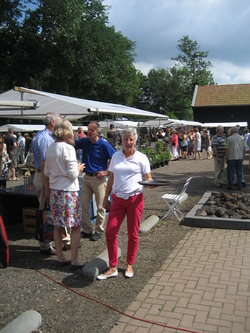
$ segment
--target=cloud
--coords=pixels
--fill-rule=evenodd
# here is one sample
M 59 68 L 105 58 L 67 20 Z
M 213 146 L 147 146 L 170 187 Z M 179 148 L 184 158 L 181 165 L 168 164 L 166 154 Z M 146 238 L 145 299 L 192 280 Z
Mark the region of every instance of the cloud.
M 235 84 L 250 83 L 250 67 L 246 67 L 237 65 L 235 65 L 227 61 L 216 60 L 212 60 L 213 65 L 214 65 L 211 71 L 213 74 L 215 82 L 219 84 Z
M 144 73 L 149 68 L 169 68 L 171 63 L 171 58 L 177 56 L 179 52 L 177 48 L 178 42 L 183 36 L 188 35 L 191 40 L 196 40 L 202 51 L 209 51 L 208 58 L 212 63 L 214 67 L 211 71 L 214 73 L 216 82 L 221 83 L 228 79 L 229 83 L 241 83 L 250 82 L 249 78 L 250 60 L 250 31 L 249 26 L 250 8 L 250 4 L 249 0 L 209 0 L 203 1 L 191 0 L 105 0 L 103 5 L 111 5 L 109 16 L 109 20 L 110 24 L 115 26 L 116 31 L 120 31 L 131 40 L 136 42 L 136 68 L 142 68 Z M 224 74 L 221 70 L 225 70 Z

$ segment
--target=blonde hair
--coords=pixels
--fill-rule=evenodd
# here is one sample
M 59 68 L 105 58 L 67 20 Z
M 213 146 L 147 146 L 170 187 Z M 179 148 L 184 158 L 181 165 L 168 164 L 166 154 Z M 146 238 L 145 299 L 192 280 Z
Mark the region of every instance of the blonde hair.
M 60 120 L 55 124 L 54 133 L 53 131 L 54 136 L 58 139 L 62 139 L 62 140 L 70 138 L 74 137 L 73 136 L 73 129 L 72 124 L 66 119 L 62 119 L 64 120 Z

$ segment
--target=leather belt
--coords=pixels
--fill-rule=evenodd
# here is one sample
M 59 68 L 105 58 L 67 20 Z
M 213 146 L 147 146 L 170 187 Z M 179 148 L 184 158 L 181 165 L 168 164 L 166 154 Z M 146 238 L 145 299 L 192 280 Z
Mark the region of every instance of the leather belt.
M 99 172 L 95 173 L 87 173 L 85 174 L 92 177 L 97 175 L 98 173 Z

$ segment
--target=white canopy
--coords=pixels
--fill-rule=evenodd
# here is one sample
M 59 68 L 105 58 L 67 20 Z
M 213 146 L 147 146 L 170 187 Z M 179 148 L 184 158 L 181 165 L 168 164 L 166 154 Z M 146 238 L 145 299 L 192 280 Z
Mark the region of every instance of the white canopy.
M 36 132 L 44 129 L 45 127 L 45 125 L 27 124 L 7 124 L 0 126 L 0 133 L 3 132 L 7 132 L 10 127 L 12 127 L 13 128 L 15 132 Z M 87 132 L 87 126 L 81 126 L 85 132 L 86 130 Z M 73 130 L 77 130 L 79 126 L 73 126 Z
M 1 100 L 24 101 L 24 97 L 28 101 L 35 99 L 39 103 L 40 107 L 34 110 L 28 110 L 21 108 L 18 110 L 11 110 L 6 107 L 0 109 L 0 117 L 26 118 L 29 119 L 34 118 L 43 119 L 46 113 L 51 112 L 60 113 L 61 115 L 73 120 L 92 114 L 98 114 L 105 113 L 109 114 L 132 115 L 147 117 L 158 117 L 168 119 L 167 116 L 118 104 L 115 104 L 89 100 L 72 97 L 25 88 L 19 87 L 15 87 L 15 90 L 8 91 L 0 95 L 0 106 L 1 104 Z
M 239 125 L 241 126 L 239 127 L 243 127 L 243 128 L 248 126 L 248 123 L 246 122 L 224 122 L 219 123 L 204 123 L 203 122 L 202 127 L 207 127 L 211 128 L 216 127 L 220 125 L 224 127 L 230 127 L 228 128 L 233 127 Z
M 107 128 L 111 125 L 109 124 L 114 124 L 115 126 L 120 128 L 131 127 L 136 127 L 141 126 L 145 123 L 142 122 L 140 122 L 125 120 L 117 120 L 108 119 L 98 122 L 101 128 Z
M 203 124 L 199 122 L 183 120 L 172 119 L 170 118 L 166 120 L 162 119 L 158 119 L 150 120 L 145 122 L 144 125 L 148 127 L 159 127 L 164 126 L 162 127 L 173 126 L 194 126 L 202 126 Z

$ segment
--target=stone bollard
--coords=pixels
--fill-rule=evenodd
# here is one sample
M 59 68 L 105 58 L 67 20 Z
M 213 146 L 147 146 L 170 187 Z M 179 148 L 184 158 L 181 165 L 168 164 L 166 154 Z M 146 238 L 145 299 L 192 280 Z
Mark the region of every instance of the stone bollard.
M 33 310 L 28 310 L 15 319 L 2 329 L 1 328 L 0 333 L 31 333 L 36 330 L 40 327 L 42 323 L 42 319 L 41 314 Z
M 158 223 L 159 219 L 160 218 L 154 215 L 151 216 L 149 216 L 145 221 L 141 223 L 139 231 L 139 233 L 145 233 L 147 232 Z

